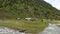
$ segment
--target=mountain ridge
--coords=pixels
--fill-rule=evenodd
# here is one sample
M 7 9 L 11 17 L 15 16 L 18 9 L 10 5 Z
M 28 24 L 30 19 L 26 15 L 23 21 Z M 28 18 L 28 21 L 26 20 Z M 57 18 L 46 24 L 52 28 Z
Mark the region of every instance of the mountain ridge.
M 46 19 L 60 19 L 60 11 L 53 7 L 49 4 L 46 2 L 42 0 L 0 0 L 0 18 L 7 18 L 7 19 L 11 18 L 12 19 L 20 17 L 18 18 L 24 18 L 29 17 L 33 18 Z

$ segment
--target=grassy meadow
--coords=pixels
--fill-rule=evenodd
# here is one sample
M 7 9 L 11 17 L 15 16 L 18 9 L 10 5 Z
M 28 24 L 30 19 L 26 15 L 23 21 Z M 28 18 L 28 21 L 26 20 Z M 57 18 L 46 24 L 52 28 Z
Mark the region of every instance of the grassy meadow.
M 0 20 L 0 26 L 3 26 L 14 29 L 19 30 L 19 31 L 26 30 L 27 33 L 34 34 L 41 32 L 46 26 L 47 28 L 48 22 L 49 21 L 44 22 L 41 20 L 30 21 L 26 20 L 21 20 L 11 19 L 7 20 L 9 19 L 5 20 Z

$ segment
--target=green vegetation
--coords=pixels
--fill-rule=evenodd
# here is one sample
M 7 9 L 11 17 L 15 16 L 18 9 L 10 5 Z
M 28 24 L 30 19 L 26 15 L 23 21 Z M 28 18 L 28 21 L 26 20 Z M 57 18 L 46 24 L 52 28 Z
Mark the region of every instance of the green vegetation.
M 35 18 L 44 19 L 60 19 L 60 11 L 59 11 L 53 7 L 49 4 L 42 0 L 0 0 L 0 18 L 2 19 L 6 18 L 4 19 L 13 19 L 18 18 L 18 17 L 22 19 L 23 17 L 23 19 L 27 17 Z
M 20 31 L 25 30 L 29 33 L 34 34 L 38 33 L 44 29 L 46 26 L 47 28 L 48 22 L 43 22 L 40 20 L 33 21 L 21 20 L 7 20 L 1 21 L 0 19 L 0 26 L 3 26 L 11 28 L 16 29 Z
M 36 34 L 36 33 L 41 31 L 48 25 L 48 21 L 44 22 L 40 19 L 48 19 L 46 20 L 51 19 L 49 20 L 55 19 L 53 20 L 57 19 L 55 20 L 60 20 L 60 11 L 53 7 L 49 4 L 42 0 L 0 0 L 0 19 L 3 21 L 0 21 L 0 26 L 5 26 L 10 28 L 17 29 L 21 31 L 22 30 L 28 30 L 26 31 L 34 34 Z M 28 21 L 24 19 L 28 17 L 32 18 L 36 21 Z M 16 20 L 16 18 L 20 18 L 22 20 Z M 5 20 L 10 19 L 7 21 L 1 19 L 3 19 L 7 19 Z M 50 20 L 50 22 L 51 22 L 51 21 Z

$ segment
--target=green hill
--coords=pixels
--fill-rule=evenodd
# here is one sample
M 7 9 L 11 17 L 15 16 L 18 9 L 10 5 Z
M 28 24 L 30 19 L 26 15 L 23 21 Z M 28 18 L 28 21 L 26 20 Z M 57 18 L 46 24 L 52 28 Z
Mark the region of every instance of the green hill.
M 6 19 L 12 18 L 10 19 L 14 18 L 12 19 L 20 17 L 18 18 L 24 18 L 28 17 L 35 18 L 48 19 L 60 19 L 60 11 L 57 10 L 57 9 L 53 7 L 49 4 L 42 0 L 0 0 L 0 18 L 8 18 Z

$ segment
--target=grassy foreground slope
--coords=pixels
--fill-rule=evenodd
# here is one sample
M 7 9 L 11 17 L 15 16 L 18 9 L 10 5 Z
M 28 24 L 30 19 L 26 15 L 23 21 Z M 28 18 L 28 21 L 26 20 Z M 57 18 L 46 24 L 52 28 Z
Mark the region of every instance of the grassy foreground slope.
M 21 20 L 0 20 L 0 26 L 4 26 L 7 27 L 18 30 L 21 32 L 23 30 L 27 30 L 25 31 L 29 34 L 37 34 L 42 31 L 46 26 L 47 28 L 48 22 L 43 22 L 40 20 L 33 21 Z

